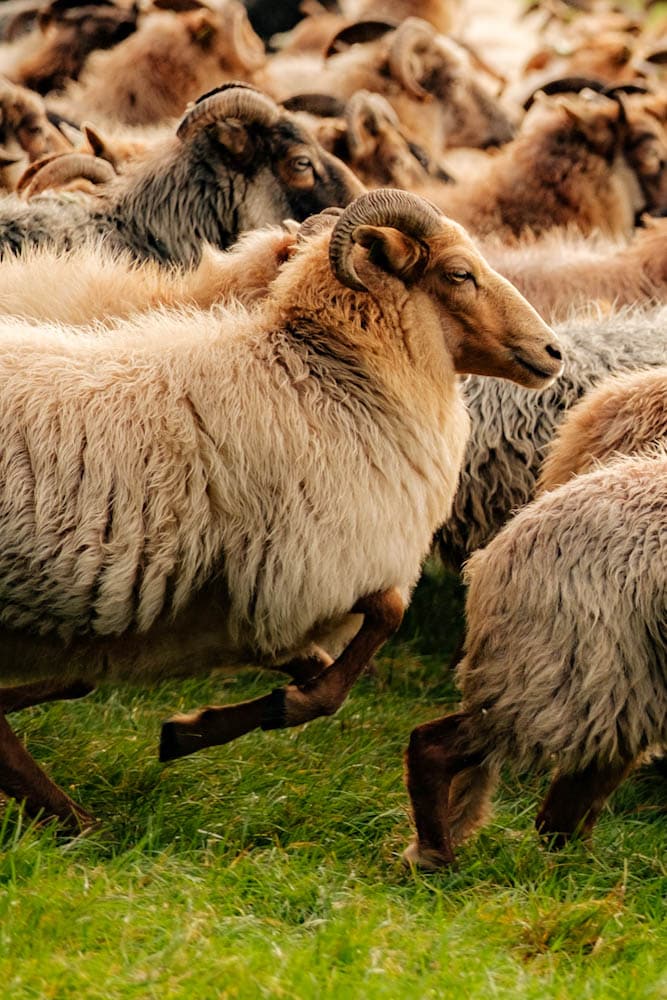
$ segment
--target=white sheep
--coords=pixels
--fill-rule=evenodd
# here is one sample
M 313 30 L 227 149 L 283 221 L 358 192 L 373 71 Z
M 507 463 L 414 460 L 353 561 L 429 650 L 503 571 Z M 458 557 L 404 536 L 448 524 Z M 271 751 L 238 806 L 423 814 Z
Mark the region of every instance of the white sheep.
M 337 220 L 332 234 L 314 229 L 256 307 L 204 312 L 154 312 L 99 335 L 11 320 L 0 323 L 0 411 L 4 444 L 0 457 L 0 677 L 19 687 L 13 703 L 34 687 L 130 677 L 146 680 L 255 661 L 310 679 L 243 704 L 210 709 L 168 722 L 163 729 L 161 756 L 165 760 L 255 729 L 295 725 L 336 710 L 377 647 L 396 628 L 437 525 L 446 517 L 455 490 L 469 424 L 456 373 L 487 371 L 535 389 L 548 385 L 563 367 L 554 334 L 509 283 L 489 269 L 463 230 L 406 192 L 378 190 L 358 198 Z M 86 814 L 41 773 L 0 715 L 0 788 L 65 821 L 87 821 Z M 334 663 L 316 644 L 327 646 L 340 629 L 356 632 Z
M 468 580 L 466 654 L 457 672 L 463 699 L 459 712 L 418 727 L 412 734 L 407 755 L 407 779 L 418 834 L 405 853 L 406 861 L 429 868 L 453 862 L 453 847 L 484 822 L 501 765 L 510 764 L 517 771 L 555 765 L 556 773 L 535 824 L 559 845 L 578 833 L 590 832 L 607 798 L 649 746 L 667 740 L 667 446 L 619 459 L 544 494 L 521 511 L 488 546 L 471 557 L 466 572 Z

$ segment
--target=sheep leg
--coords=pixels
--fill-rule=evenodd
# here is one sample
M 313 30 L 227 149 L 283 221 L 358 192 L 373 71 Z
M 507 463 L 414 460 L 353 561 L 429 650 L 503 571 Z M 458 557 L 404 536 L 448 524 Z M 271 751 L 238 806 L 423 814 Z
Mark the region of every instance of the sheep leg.
M 159 752 L 160 760 L 165 761 L 183 756 L 205 747 L 223 744 L 257 728 L 265 730 L 296 726 L 323 715 L 333 714 L 343 702 L 352 686 L 378 648 L 400 625 L 404 609 L 403 601 L 396 588 L 361 599 L 351 613 L 364 614 L 364 620 L 360 629 L 336 660 L 313 678 L 275 690 L 266 696 L 231 706 L 212 706 L 191 714 L 175 716 L 163 725 Z
M 469 717 L 464 713 L 456 713 L 418 727 L 412 732 L 406 755 L 406 779 L 416 827 L 416 836 L 404 853 L 404 861 L 429 870 L 454 863 L 449 811 L 450 788 L 456 775 L 467 769 L 478 768 L 481 763 L 481 754 L 467 753 L 465 727 Z
M 49 701 L 77 699 L 83 697 L 94 690 L 94 686 L 78 679 L 65 684 L 50 680 L 42 682 L 31 683 L 14 687 L 0 688 L 0 710 L 6 714 Z
M 634 759 L 617 761 L 611 764 L 603 765 L 594 762 L 584 769 L 572 774 L 555 775 L 536 819 L 536 827 L 541 834 L 548 837 L 553 847 L 562 847 L 574 836 L 587 836 L 591 831 L 607 799 L 635 764 Z
M 298 657 L 276 668 L 278 670 L 291 676 L 295 684 L 302 684 L 311 680 L 334 662 L 325 651 L 315 646 L 310 656 Z
M 9 796 L 24 802 L 26 812 L 31 816 L 36 816 L 41 813 L 60 819 L 66 826 L 77 830 L 92 826 L 94 822 L 93 818 L 79 806 L 54 783 L 37 764 L 16 736 L 8 724 L 3 712 L 0 711 L 0 790 Z

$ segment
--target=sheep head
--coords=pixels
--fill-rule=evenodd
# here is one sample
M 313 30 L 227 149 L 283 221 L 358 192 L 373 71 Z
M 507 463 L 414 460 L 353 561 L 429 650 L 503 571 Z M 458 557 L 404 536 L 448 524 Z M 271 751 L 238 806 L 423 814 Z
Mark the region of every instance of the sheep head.
M 288 216 L 300 221 L 330 205 L 346 205 L 365 189 L 353 173 L 338 159 L 324 150 L 295 116 L 281 108 L 261 92 L 247 85 L 228 84 L 204 96 L 186 113 L 177 130 L 178 139 L 196 148 L 200 157 L 213 167 L 217 159 L 224 170 L 231 167 L 250 181 L 262 172 L 272 175 L 272 189 L 278 188 L 283 201 L 275 206 L 279 214 L 275 221 Z
M 507 378 L 531 389 L 545 388 L 562 371 L 562 358 L 555 334 L 512 285 L 489 267 L 462 227 L 440 215 L 434 205 L 404 191 L 381 189 L 365 194 L 350 205 L 336 223 L 330 241 L 330 265 L 337 279 L 347 287 L 382 297 L 387 274 L 402 282 L 412 295 L 420 295 L 419 308 L 434 308 L 456 371 L 461 374 L 479 374 Z

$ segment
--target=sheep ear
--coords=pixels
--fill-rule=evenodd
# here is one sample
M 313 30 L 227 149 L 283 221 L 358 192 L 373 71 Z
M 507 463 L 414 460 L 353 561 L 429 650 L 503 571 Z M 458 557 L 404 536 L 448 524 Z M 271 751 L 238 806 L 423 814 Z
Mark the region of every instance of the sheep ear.
M 237 157 L 241 157 L 246 153 L 249 141 L 248 133 L 246 128 L 240 120 L 230 118 L 222 120 L 217 123 L 215 128 L 217 140 L 228 152 Z
M 352 234 L 354 242 L 368 249 L 370 261 L 383 270 L 396 275 L 403 280 L 416 280 L 422 274 L 428 258 L 428 248 L 419 241 L 394 228 L 369 226 L 357 226 Z
M 187 23 L 187 27 L 193 42 L 196 44 L 206 48 L 217 31 L 217 26 L 211 11 L 207 9 L 199 9 L 186 14 L 185 19 Z
M 117 168 L 117 158 L 109 146 L 108 140 L 99 131 L 96 127 L 88 123 L 83 123 L 82 129 L 91 151 L 93 155 L 106 160 L 113 166 Z

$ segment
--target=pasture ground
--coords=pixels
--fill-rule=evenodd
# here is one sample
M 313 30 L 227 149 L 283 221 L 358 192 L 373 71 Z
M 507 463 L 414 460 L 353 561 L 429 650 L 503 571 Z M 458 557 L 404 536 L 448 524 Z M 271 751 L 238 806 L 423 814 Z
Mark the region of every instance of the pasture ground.
M 160 721 L 175 710 L 246 698 L 270 689 L 276 677 L 258 673 L 165 685 L 156 690 L 104 689 L 84 700 L 24 711 L 16 728 L 48 772 L 101 820 L 95 834 L 68 843 L 52 826 L 29 825 L 14 804 L 0 820 L 0 996 L 17 1000 L 57 1000 L 291 998 L 420 1000 L 437 997 L 638 1000 L 667 997 L 667 895 L 665 777 L 647 767 L 625 783 L 601 818 L 591 848 L 576 844 L 557 854 L 545 851 L 531 828 L 545 776 L 506 781 L 500 792 L 495 820 L 459 854 L 459 869 L 428 876 L 403 870 L 399 855 L 411 833 L 401 759 L 412 726 L 443 713 L 457 698 L 446 666 L 461 626 L 461 593 L 453 580 L 433 570 L 422 584 L 402 634 L 380 658 L 376 676 L 362 679 L 340 714 L 300 729 L 249 735 L 236 743 L 164 766 L 155 759 Z

